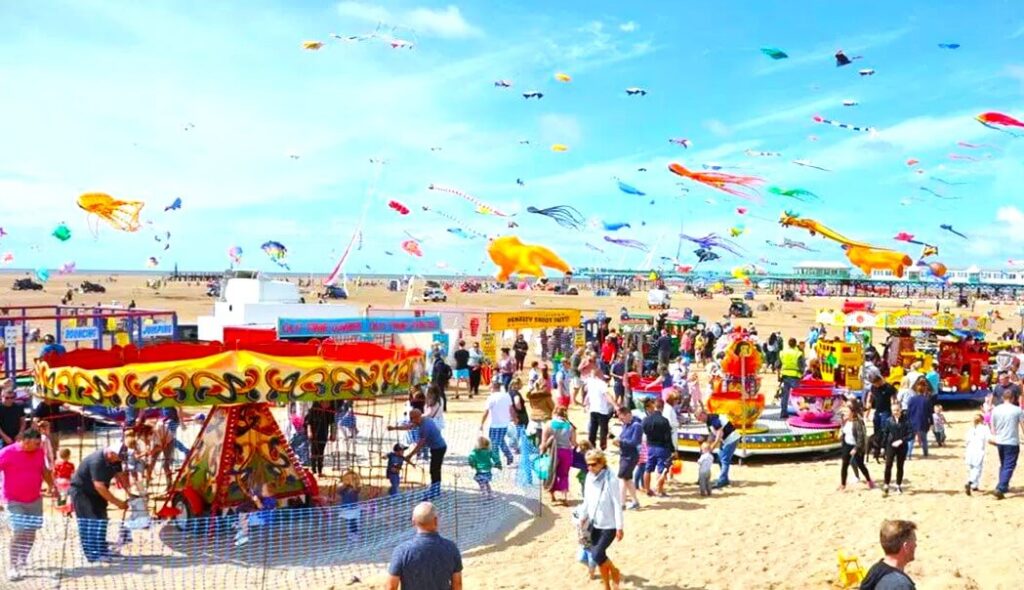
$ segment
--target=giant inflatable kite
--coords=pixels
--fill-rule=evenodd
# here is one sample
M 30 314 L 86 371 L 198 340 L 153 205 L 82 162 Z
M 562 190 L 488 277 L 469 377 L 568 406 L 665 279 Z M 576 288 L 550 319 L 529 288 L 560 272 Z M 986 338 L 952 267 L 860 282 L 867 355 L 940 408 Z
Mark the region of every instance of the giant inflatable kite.
M 136 232 L 140 227 L 139 214 L 144 205 L 142 201 L 124 201 L 116 199 L 105 193 L 84 193 L 78 197 L 78 206 L 90 214 L 105 220 L 118 230 L 130 232 Z
M 866 243 L 854 241 L 812 219 L 803 218 L 793 215 L 784 213 L 780 218 L 780 224 L 784 227 L 798 227 L 808 230 L 812 236 L 819 234 L 823 237 L 840 243 L 843 247 L 850 262 L 866 274 L 870 275 L 873 270 L 889 270 L 897 277 L 903 277 L 905 268 L 911 265 L 913 261 L 908 255 L 894 250 L 883 248 L 878 248 Z
M 488 246 L 487 252 L 492 261 L 498 266 L 499 270 L 496 278 L 500 281 L 507 281 L 511 275 L 516 274 L 538 277 L 546 276 L 542 267 L 554 269 L 568 274 L 572 272 L 570 266 L 549 248 L 539 245 L 523 244 L 517 236 L 505 236 L 494 239 Z

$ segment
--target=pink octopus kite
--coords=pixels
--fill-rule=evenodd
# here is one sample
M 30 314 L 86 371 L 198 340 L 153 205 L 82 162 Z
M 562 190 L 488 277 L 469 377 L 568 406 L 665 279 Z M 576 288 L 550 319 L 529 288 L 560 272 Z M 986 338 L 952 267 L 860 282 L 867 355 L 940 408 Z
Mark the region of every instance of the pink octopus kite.
M 761 178 L 749 176 L 736 175 L 722 172 L 700 172 L 692 171 L 677 163 L 671 163 L 668 167 L 671 172 L 675 174 L 740 198 L 755 202 L 760 202 L 760 194 L 751 186 L 764 182 Z

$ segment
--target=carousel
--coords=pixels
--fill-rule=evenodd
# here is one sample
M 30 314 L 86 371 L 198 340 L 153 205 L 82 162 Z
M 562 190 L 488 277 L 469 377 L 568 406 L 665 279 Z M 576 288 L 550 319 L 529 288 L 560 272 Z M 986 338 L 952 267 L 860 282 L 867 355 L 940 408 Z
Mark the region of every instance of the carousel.
M 830 385 L 823 388 L 805 381 L 793 390 L 791 397 L 791 407 L 795 415 L 787 420 L 780 419 L 778 409 L 769 410 L 766 416 L 764 395 L 760 393 L 762 360 L 757 348 L 746 332 L 740 330 L 722 337 L 725 355 L 721 363 L 722 375 L 712 378 L 712 392 L 706 403 L 708 412 L 727 416 L 743 436 L 735 454 L 742 458 L 759 455 L 793 454 L 830 451 L 840 447 L 838 412 L 843 397 L 835 393 Z M 680 426 L 677 436 L 677 449 L 683 452 L 700 453 L 700 443 L 708 436 L 708 429 L 702 424 Z
M 169 343 L 142 347 L 128 346 L 105 349 L 82 349 L 37 361 L 35 373 L 38 395 L 67 404 L 110 408 L 133 407 L 142 410 L 169 408 L 208 408 L 197 439 L 170 484 L 157 516 L 176 519 L 180 526 L 191 517 L 217 515 L 243 502 L 252 490 L 267 486 L 278 501 L 310 506 L 319 495 L 318 483 L 311 473 L 302 466 L 272 413 L 273 407 L 290 403 L 344 400 L 372 402 L 380 395 L 410 383 L 414 363 L 422 357 L 422 352 L 364 342 L 339 344 L 331 340 L 297 343 L 280 341 L 243 344 L 230 348 L 216 342 L 200 344 Z

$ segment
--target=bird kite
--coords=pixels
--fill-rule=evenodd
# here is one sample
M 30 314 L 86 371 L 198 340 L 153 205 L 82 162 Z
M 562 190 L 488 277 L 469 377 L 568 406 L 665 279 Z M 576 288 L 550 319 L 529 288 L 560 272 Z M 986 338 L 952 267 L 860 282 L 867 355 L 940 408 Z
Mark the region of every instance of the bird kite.
M 1020 135 L 1006 128 L 1010 127 L 1024 128 L 1024 122 L 1003 113 L 995 112 L 984 112 L 974 118 L 983 125 L 995 130 L 1004 132 L 1016 137 Z
M 846 107 L 858 106 L 859 102 L 853 99 L 845 99 L 842 101 L 842 105 Z
M 625 183 L 619 179 L 616 179 L 619 190 L 627 194 L 641 196 L 645 196 L 646 193 L 629 184 Z
M 680 233 L 679 238 L 692 242 L 697 245 L 702 249 L 710 250 L 714 248 L 720 248 L 729 252 L 737 256 L 743 256 L 738 250 L 742 248 L 736 243 L 712 233 L 702 236 L 697 237 Z
M 638 250 L 645 252 L 649 252 L 649 247 L 642 242 L 636 240 L 615 238 L 608 236 L 604 236 L 604 241 L 617 245 Z
M 856 126 L 832 120 L 826 119 L 816 114 L 812 119 L 814 122 L 818 123 L 831 125 L 837 127 L 854 131 L 874 133 L 878 130 L 873 127 L 866 127 Z
M 820 199 L 820 197 L 814 193 L 808 190 L 800 188 L 795 188 L 787 189 L 775 186 L 768 187 L 768 192 L 775 195 L 794 198 L 801 201 L 805 201 L 809 199 Z
M 785 59 L 789 57 L 785 52 L 780 49 L 773 47 L 763 47 L 760 51 L 765 55 L 769 57 L 774 60 L 778 60 Z
M 858 74 L 863 77 L 869 76 L 873 76 L 875 74 L 875 70 L 870 68 L 866 68 L 858 71 Z
M 675 174 L 734 196 L 756 202 L 760 200 L 760 195 L 751 187 L 764 181 L 760 178 L 749 176 L 736 175 L 719 172 L 700 172 L 692 171 L 677 163 L 671 163 L 668 167 L 671 172 Z
M 544 94 L 538 91 L 529 91 L 522 93 L 523 98 L 528 100 L 529 99 L 534 98 L 539 100 L 543 98 Z
M 512 87 L 512 81 L 503 79 L 501 79 L 494 82 L 494 87 L 503 88 L 508 88 Z
M 940 228 L 960 237 L 964 239 L 970 239 L 966 235 L 954 229 L 951 224 L 940 224 Z
M 501 217 L 511 217 L 506 213 L 502 212 L 484 203 L 475 197 L 455 188 L 433 184 L 429 184 L 428 190 L 444 192 L 458 196 L 468 201 L 477 207 L 476 211 L 481 214 L 488 215 L 493 215 Z
M 626 94 L 629 96 L 646 96 L 647 92 L 645 89 L 637 87 L 630 87 L 625 89 Z
M 792 240 L 788 238 L 784 238 L 782 242 L 774 242 L 770 240 L 766 240 L 766 244 L 779 248 L 794 249 L 798 249 L 810 252 L 817 252 L 818 250 L 809 248 L 804 242 L 800 241 Z
M 667 141 L 674 144 L 679 145 L 687 149 L 689 148 L 692 143 L 689 139 L 683 138 L 671 138 Z
M 546 216 L 552 219 L 560 226 L 570 229 L 582 230 L 585 224 L 585 220 L 582 214 L 574 207 L 565 205 L 560 205 L 541 209 L 531 206 L 527 208 L 527 212 Z
M 180 210 L 182 205 L 182 198 L 175 198 L 173 202 L 169 205 L 164 208 L 164 212 L 176 210 Z
M 954 50 L 959 48 L 962 46 L 958 43 L 938 43 L 938 47 L 942 49 Z
M 841 48 L 834 54 L 836 67 L 840 67 L 848 65 L 854 60 L 861 59 L 862 56 L 847 57 L 844 52 Z

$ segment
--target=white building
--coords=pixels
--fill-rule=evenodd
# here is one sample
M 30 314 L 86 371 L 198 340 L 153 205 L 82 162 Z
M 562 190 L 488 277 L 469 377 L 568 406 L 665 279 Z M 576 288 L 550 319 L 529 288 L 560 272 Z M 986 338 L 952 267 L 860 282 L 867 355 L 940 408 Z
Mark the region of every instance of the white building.
M 812 278 L 828 278 L 845 279 L 850 277 L 852 267 L 846 263 L 826 261 L 805 261 L 793 266 L 794 275 Z

